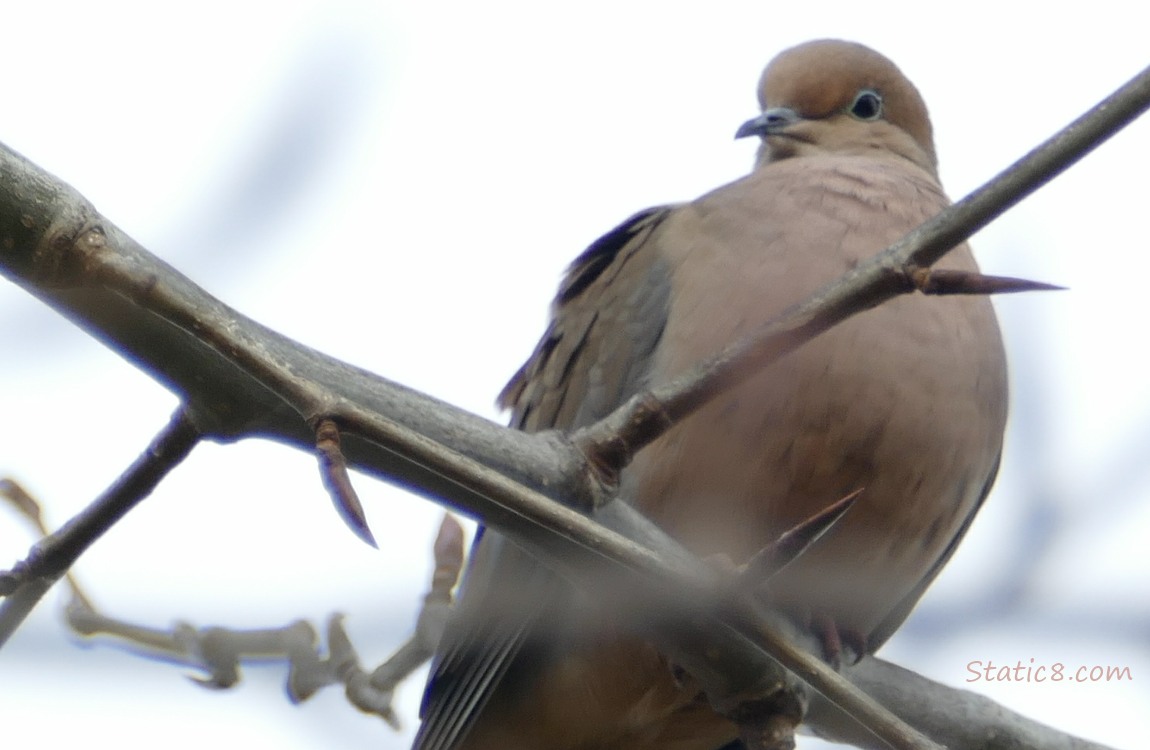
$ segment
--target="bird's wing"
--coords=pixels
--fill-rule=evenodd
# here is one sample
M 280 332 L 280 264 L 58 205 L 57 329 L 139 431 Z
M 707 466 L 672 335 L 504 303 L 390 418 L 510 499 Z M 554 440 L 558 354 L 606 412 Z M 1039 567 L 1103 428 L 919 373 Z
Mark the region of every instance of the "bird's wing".
M 574 430 L 604 417 L 642 387 L 650 355 L 660 338 L 667 313 L 669 277 L 648 239 L 674 208 L 662 207 L 639 212 L 596 241 L 571 264 L 562 282 L 553 306 L 551 323 L 530 358 L 511 379 L 498 398 L 499 405 L 512 410 L 511 426 L 531 432 L 549 429 Z
M 669 275 L 649 239 L 674 208 L 661 206 L 638 213 L 592 244 L 568 268 L 553 306 L 551 323 L 530 359 L 517 371 L 499 397 L 499 404 L 512 410 L 511 426 L 531 432 L 549 429 L 573 430 L 602 418 L 644 386 L 651 356 L 662 334 L 669 300 Z M 540 617 L 570 597 L 568 584 L 497 532 L 482 529 L 473 548 L 473 555 L 456 609 L 440 644 L 432 669 L 421 713 L 423 721 L 413 747 L 417 750 L 448 750 L 458 745 L 505 676 L 511 691 L 529 681 L 533 660 L 515 658 L 538 630 Z

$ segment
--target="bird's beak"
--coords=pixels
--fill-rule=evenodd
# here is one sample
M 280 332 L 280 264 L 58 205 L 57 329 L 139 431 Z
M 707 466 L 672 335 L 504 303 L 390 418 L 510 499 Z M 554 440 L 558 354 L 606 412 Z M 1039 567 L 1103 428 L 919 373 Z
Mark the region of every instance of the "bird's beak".
M 738 139 L 750 136 L 765 137 L 779 132 L 802 119 L 800 115 L 792 109 L 783 107 L 766 109 L 762 114 L 742 124 L 736 133 L 735 138 Z

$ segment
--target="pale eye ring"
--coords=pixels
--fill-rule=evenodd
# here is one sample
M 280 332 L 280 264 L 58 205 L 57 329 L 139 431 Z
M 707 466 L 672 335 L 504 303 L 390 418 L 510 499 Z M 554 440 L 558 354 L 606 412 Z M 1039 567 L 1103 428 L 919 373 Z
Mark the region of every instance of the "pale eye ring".
M 868 89 L 864 89 L 857 94 L 849 109 L 850 114 L 857 119 L 864 121 L 873 121 L 881 118 L 883 114 L 883 102 L 881 96 L 875 91 Z

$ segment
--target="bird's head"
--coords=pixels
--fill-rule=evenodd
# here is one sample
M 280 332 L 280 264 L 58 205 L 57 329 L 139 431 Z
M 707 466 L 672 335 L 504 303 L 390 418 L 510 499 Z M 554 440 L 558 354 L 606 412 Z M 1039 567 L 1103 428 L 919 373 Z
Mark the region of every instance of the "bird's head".
M 917 89 L 890 60 L 861 44 L 835 40 L 816 40 L 786 50 L 769 63 L 761 77 L 758 94 L 763 113 L 743 124 L 735 137 L 759 136 L 763 139 L 758 158 L 759 165 L 787 158 L 826 153 L 894 156 L 908 159 L 935 176 L 937 165 L 931 126 L 926 107 Z

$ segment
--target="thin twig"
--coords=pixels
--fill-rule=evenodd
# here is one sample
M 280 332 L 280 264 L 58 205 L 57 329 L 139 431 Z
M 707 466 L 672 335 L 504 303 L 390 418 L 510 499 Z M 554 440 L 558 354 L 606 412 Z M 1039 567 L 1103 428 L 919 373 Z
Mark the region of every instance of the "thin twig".
M 333 413 L 345 429 L 386 447 L 402 438 L 409 456 L 428 465 L 442 465 L 461 485 L 496 502 L 498 510 L 483 519 L 502 530 L 515 529 L 516 542 L 584 586 L 602 585 L 602 567 L 605 561 L 630 573 L 628 592 L 642 592 L 656 602 L 650 606 L 665 612 L 668 605 L 692 603 L 696 617 L 675 618 L 674 634 L 658 634 L 671 652 L 686 649 L 694 654 L 705 643 L 705 658 L 694 660 L 673 654 L 673 660 L 688 667 L 688 671 L 705 686 L 712 703 L 770 697 L 785 678 L 778 673 L 776 661 L 866 726 L 874 729 L 893 749 L 920 749 L 938 747 L 869 696 L 840 678 L 835 671 L 809 652 L 794 645 L 774 627 L 779 621 L 756 601 L 717 601 L 716 592 L 731 592 L 737 587 L 735 576 L 712 569 L 687 552 L 654 551 L 466 457 L 421 436 L 408 435 L 402 426 L 346 403 Z M 533 524 L 548 528 L 563 528 L 565 535 L 531 534 Z M 630 506 L 614 502 L 603 510 L 625 512 Z
M 38 542 L 27 558 L 13 570 L 17 579 L 15 589 L 0 605 L 0 647 L 6 642 L 48 590 L 73 565 L 80 555 L 144 498 L 149 495 L 164 477 L 187 456 L 201 437 L 182 410 L 177 410 L 165 428 L 156 436 L 142 455 L 101 495 L 56 532 Z
M 101 613 L 71 575 L 67 576 L 72 595 L 65 609 L 65 619 L 74 632 L 86 638 L 105 636 L 121 642 L 130 653 L 183 666 L 202 672 L 205 677 L 189 676 L 190 680 L 207 689 L 227 689 L 241 681 L 241 664 L 250 660 L 284 659 L 288 667 L 286 693 L 293 703 L 305 701 L 325 686 L 343 684 L 348 702 L 365 713 L 378 715 L 396 730 L 401 726 L 391 702 L 396 687 L 431 657 L 441 637 L 453 600 L 452 591 L 458 582 L 463 563 L 463 530 L 457 521 L 446 513 L 434 543 L 435 570 L 411 639 L 371 673 L 362 669 L 356 651 L 343 626 L 343 615 L 331 614 L 326 625 L 327 655 L 322 653 L 317 629 L 311 623 L 299 619 L 284 626 L 244 630 L 216 626 L 197 628 L 181 620 L 169 629 L 157 629 L 120 620 Z M 50 533 L 42 521 L 39 503 L 12 480 L 0 480 L 0 495 L 34 523 L 45 537 Z M 38 592 L 36 579 L 27 584 Z
M 225 627 L 196 628 L 180 621 L 171 631 L 143 627 L 105 616 L 76 598 L 67 609 L 68 625 L 83 636 L 108 635 L 124 642 L 130 650 L 147 657 L 166 660 L 205 672 L 207 676 L 189 678 L 203 687 L 221 689 L 232 687 L 241 679 L 240 665 L 247 660 L 282 658 L 288 665 L 287 694 L 295 704 L 306 700 L 328 685 L 343 685 L 348 702 L 365 713 L 378 715 L 396 730 L 401 725 L 392 705 L 393 693 L 400 683 L 430 658 L 442 634 L 452 602 L 451 592 L 458 581 L 463 561 L 463 531 L 456 520 L 445 514 L 434 544 L 435 571 L 412 638 L 370 674 L 362 669 L 358 655 L 343 626 L 343 615 L 331 614 L 326 627 L 327 655 L 320 653 L 317 629 L 302 619 L 281 627 L 239 630 Z
M 115 253 L 130 244 L 117 232 L 108 233 L 95 211 L 74 208 L 74 214 L 40 223 L 42 207 L 20 195 L 30 212 L 12 212 L 2 217 L 7 244 L 0 248 L 8 272 L 57 306 L 91 316 L 90 325 L 109 327 L 113 339 L 124 331 L 111 315 L 96 312 L 90 300 L 127 299 L 175 327 L 164 328 L 211 347 L 219 357 L 205 359 L 202 345 L 193 354 L 210 364 L 211 377 L 166 365 L 155 353 L 139 351 L 139 341 L 126 334 L 119 340 L 160 377 L 195 395 L 197 421 L 228 436 L 253 431 L 281 436 L 300 446 L 304 441 L 298 415 L 349 414 L 363 405 L 345 402 L 352 390 L 330 374 L 339 366 L 302 347 L 296 347 L 227 309 L 162 264 L 149 265 L 148 257 L 137 248 L 130 262 Z M 925 225 L 875 261 L 891 267 L 865 266 L 795 310 L 767 336 L 738 347 L 711 365 L 718 373 L 704 395 L 682 386 L 657 392 L 650 408 L 618 413 L 579 438 L 586 455 L 596 456 L 596 449 L 634 451 L 736 379 L 739 368 L 751 373 L 842 319 L 912 287 L 909 277 L 1088 151 L 1150 104 L 1150 74 L 1147 70 L 1103 106 L 1057 137 L 1054 149 L 1020 163 L 1016 169 Z M 497 431 L 480 428 L 478 421 L 433 401 L 411 398 L 407 403 L 425 403 L 434 425 L 431 433 L 388 429 L 364 432 L 382 451 L 363 444 L 347 454 L 352 463 L 442 498 L 500 528 L 560 567 L 564 551 L 583 549 L 602 559 L 654 561 L 656 575 L 673 577 L 676 570 L 698 577 L 699 571 L 661 548 L 659 556 L 643 547 L 658 535 L 618 514 L 600 516 L 646 535 L 642 546 L 615 535 L 605 546 L 603 529 L 567 523 L 538 503 L 551 504 L 538 493 L 526 492 L 513 481 L 471 484 L 476 462 L 463 462 L 461 452 L 442 448 L 448 441 L 470 456 L 483 455 L 536 487 L 549 487 L 566 502 L 580 502 L 597 490 L 571 481 L 579 465 L 554 437 L 505 438 L 493 452 L 488 440 L 501 440 Z M 239 385 L 252 404 L 226 401 L 233 411 L 211 409 L 222 398 L 210 389 L 239 370 L 254 379 Z M 54 289 L 98 280 L 111 295 L 88 294 L 79 300 L 56 293 Z M 550 465 L 517 466 L 503 450 L 512 442 L 538 457 L 554 460 Z M 356 396 L 363 396 L 369 379 L 355 372 Z M 756 653 L 731 639 L 730 652 Z M 42 204 L 59 208 L 63 199 L 57 194 Z M 457 417 L 468 425 L 467 431 L 447 426 Z M 308 373 L 327 365 L 320 378 L 308 380 Z M 188 301 L 206 301 L 211 315 Z M 868 286 L 867 273 L 880 276 L 874 287 Z M 543 541 L 530 540 L 545 528 Z M 736 624 L 732 629 L 741 635 L 746 627 Z M 427 424 L 421 415 L 411 423 Z M 21 162 L 21 175 L 31 170 Z

